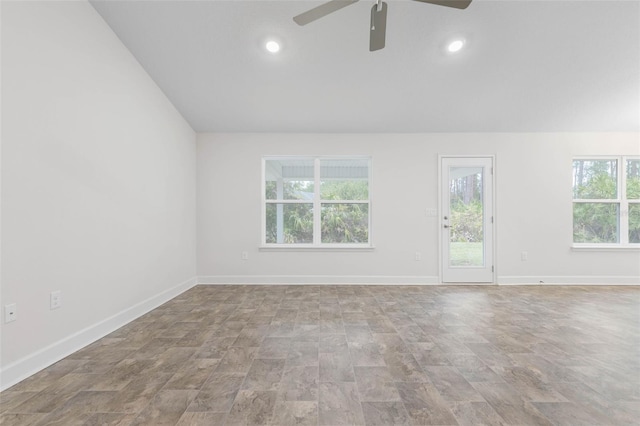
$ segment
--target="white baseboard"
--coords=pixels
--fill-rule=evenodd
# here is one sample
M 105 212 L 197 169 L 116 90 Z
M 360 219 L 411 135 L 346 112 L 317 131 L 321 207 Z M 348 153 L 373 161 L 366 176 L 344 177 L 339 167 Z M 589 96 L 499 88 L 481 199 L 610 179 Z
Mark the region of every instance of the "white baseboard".
M 457 285 L 455 284 L 442 284 L 437 276 L 359 276 L 351 275 L 345 276 L 323 275 L 213 275 L 211 276 L 200 276 L 196 279 L 198 284 L 229 285 Z M 499 276 L 497 285 L 640 285 L 640 277 L 636 276 Z
M 285 285 L 435 285 L 439 284 L 439 278 L 436 276 L 359 276 L 351 275 L 345 276 L 323 275 L 223 275 L 216 275 L 212 276 L 198 276 L 198 284 L 215 284 L 219 285 L 223 284 L 234 285 L 276 285 L 280 284 Z
M 105 336 L 193 287 L 197 284 L 197 277 L 192 278 L 164 291 L 97 323 L 75 333 L 63 339 L 18 360 L 6 366 L 0 370 L 0 390 L 4 390 L 86 346 Z
M 498 278 L 498 285 L 633 285 L 640 285 L 640 277 L 636 276 L 502 276 Z

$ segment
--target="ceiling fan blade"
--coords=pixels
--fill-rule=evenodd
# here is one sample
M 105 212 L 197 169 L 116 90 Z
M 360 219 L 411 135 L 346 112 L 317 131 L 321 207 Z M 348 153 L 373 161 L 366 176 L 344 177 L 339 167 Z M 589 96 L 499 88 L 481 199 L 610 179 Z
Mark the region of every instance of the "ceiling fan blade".
M 378 6 L 377 4 L 372 7 L 371 14 L 370 43 L 370 51 L 375 51 L 383 49 L 385 46 L 386 31 L 387 11 L 387 4 L 382 1 L 380 10 L 378 10 Z
M 414 0 L 416 1 L 433 4 L 438 5 L 451 7 L 459 9 L 466 9 L 470 4 L 472 0 Z
M 359 0 L 332 0 L 328 2 L 320 5 L 301 14 L 294 17 L 293 20 L 299 25 L 305 25 L 352 4 Z

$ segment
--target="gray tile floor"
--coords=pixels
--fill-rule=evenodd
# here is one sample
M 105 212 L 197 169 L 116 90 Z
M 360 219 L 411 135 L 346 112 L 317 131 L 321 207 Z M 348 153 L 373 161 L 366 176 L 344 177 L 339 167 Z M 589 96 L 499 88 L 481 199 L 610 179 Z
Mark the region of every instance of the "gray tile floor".
M 637 425 L 640 412 L 640 287 L 346 286 L 197 286 L 135 321 L 0 394 L 1 425 L 130 425 L 225 425 L 248 424 L 297 425 L 381 425 L 404 424 L 429 425 L 587 425 Z

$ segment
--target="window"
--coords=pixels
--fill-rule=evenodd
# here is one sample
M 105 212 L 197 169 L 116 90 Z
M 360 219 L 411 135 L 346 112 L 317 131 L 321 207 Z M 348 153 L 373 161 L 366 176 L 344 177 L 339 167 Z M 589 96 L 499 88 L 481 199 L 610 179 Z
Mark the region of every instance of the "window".
M 627 157 L 611 157 L 609 158 L 596 158 L 574 159 L 573 164 L 573 241 L 576 245 L 621 246 L 628 246 L 640 243 L 640 159 Z
M 263 246 L 314 247 L 370 247 L 370 158 L 364 157 L 335 158 L 317 157 L 265 157 L 263 161 L 263 231 L 262 242 Z

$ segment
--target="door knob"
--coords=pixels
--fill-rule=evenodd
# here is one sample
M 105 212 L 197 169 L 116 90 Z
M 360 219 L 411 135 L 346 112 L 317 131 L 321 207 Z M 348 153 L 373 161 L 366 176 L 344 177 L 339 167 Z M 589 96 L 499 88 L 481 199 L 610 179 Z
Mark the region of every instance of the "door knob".
M 444 223 L 444 227 L 445 229 L 451 227 L 449 225 L 445 224 Z

